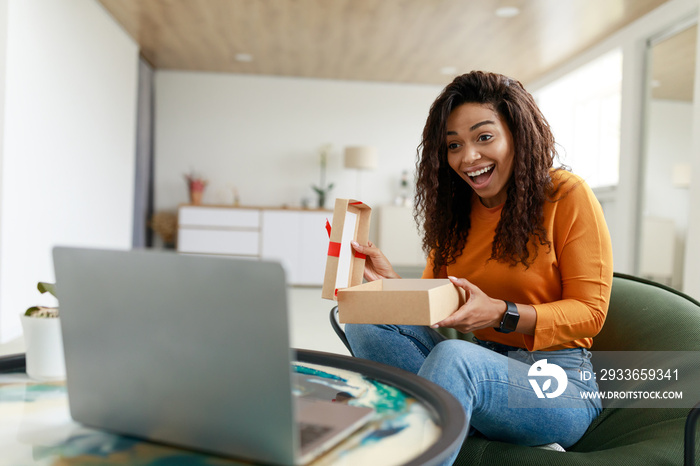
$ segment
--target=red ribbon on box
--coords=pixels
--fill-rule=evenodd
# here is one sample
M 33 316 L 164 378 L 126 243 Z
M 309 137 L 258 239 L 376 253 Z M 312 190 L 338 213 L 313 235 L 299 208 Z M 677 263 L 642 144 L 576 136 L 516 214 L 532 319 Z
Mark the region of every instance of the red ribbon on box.
M 330 241 L 329 240 L 328 255 L 334 257 L 339 257 L 341 245 L 341 243 Z M 353 249 L 353 253 L 356 258 L 362 259 L 366 259 L 366 255 L 358 252 Z M 329 239 L 331 234 L 331 226 L 328 220 L 326 220 L 326 229 L 328 233 Z
M 341 245 L 341 243 L 331 241 L 329 244 L 328 251 L 328 255 L 334 257 L 339 257 Z
M 335 257 L 339 257 L 341 245 L 340 243 L 336 242 L 329 241 L 328 253 L 326 253 L 330 256 Z M 331 231 L 331 226 L 328 220 L 326 220 L 326 229 L 329 237 L 330 239 Z

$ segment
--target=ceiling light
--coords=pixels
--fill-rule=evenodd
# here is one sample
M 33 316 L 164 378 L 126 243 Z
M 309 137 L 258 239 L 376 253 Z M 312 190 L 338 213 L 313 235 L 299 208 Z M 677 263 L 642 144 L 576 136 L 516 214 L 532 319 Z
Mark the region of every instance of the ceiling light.
M 234 57 L 236 61 L 243 62 L 252 62 L 254 57 L 250 54 L 246 53 L 239 53 L 234 56 Z
M 501 7 L 496 9 L 495 12 L 496 16 L 503 18 L 511 18 L 516 16 L 520 13 L 520 9 L 516 7 L 511 7 L 505 6 L 507 7 Z

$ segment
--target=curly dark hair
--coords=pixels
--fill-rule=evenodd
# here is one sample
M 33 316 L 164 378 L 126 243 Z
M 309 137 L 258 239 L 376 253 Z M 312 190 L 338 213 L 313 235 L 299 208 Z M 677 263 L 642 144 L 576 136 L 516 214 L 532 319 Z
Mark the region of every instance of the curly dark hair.
M 474 71 L 455 78 L 441 93 L 431 106 L 417 154 L 417 184 L 414 215 L 417 222 L 423 225 L 423 250 L 432 255 L 435 275 L 444 266 L 454 263 L 464 248 L 470 226 L 471 202 L 474 190 L 450 168 L 448 163 L 446 142 L 447 120 L 453 110 L 466 103 L 475 103 L 489 106 L 503 118 L 512 134 L 514 147 L 513 174 L 507 184 L 507 198 L 494 237 L 491 258 L 514 265 L 521 263 L 527 267 L 536 259 L 538 245 L 552 247 L 543 225 L 543 209 L 545 200 L 554 192 L 550 172 L 556 155 L 555 142 L 549 125 L 531 96 L 518 81 L 499 74 Z M 531 252 L 528 243 L 533 245 Z

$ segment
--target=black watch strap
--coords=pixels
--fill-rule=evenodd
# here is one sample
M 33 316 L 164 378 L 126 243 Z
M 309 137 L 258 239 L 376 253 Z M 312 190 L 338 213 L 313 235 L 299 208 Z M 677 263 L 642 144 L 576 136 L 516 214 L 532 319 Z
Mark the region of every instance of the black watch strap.
M 516 328 L 519 321 L 520 316 L 516 305 L 509 301 L 504 301 L 507 307 L 506 311 L 501 321 L 500 326 L 495 328 L 496 331 L 503 333 L 509 333 L 515 331 Z

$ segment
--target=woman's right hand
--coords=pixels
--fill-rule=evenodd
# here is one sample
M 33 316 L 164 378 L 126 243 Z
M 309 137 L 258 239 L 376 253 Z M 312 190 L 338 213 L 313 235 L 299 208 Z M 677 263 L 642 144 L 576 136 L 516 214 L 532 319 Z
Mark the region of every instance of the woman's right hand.
M 401 278 L 394 270 L 387 258 L 384 255 L 379 248 L 375 247 L 372 242 L 368 242 L 368 246 L 363 246 L 354 241 L 351 243 L 354 250 L 366 256 L 364 272 L 364 276 L 367 281 L 374 281 L 380 279 L 397 279 Z

